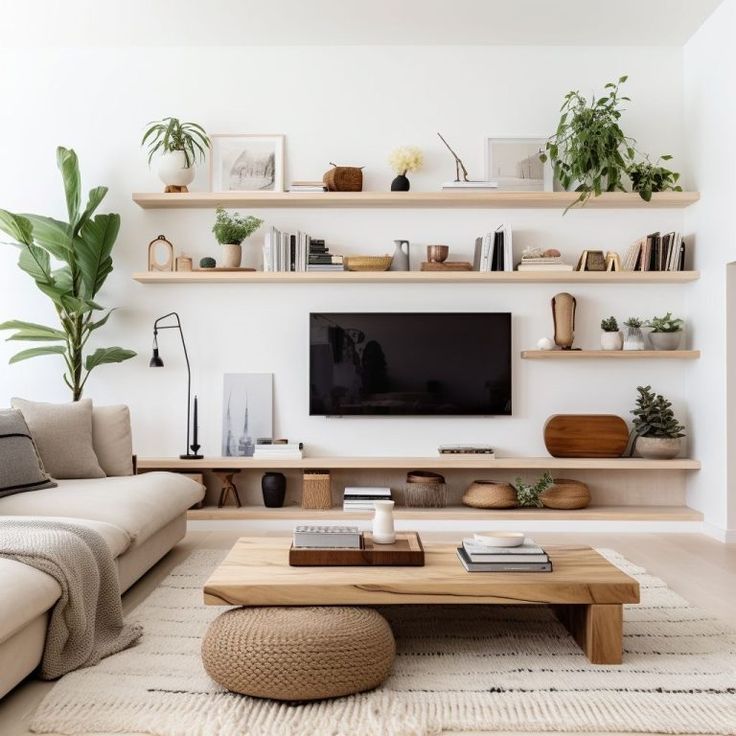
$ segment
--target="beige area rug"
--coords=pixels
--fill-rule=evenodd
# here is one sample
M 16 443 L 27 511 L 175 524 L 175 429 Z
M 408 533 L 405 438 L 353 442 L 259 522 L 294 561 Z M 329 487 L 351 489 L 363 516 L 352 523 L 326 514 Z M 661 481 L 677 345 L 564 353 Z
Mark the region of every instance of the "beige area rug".
M 452 730 L 640 732 L 736 734 L 736 635 L 716 620 L 685 602 L 662 582 L 611 551 L 606 556 L 641 582 L 642 605 L 627 607 L 625 614 L 625 663 L 621 666 L 592 666 L 551 613 L 545 607 L 406 606 L 384 609 L 397 637 L 398 652 L 393 675 L 382 688 L 367 694 L 304 705 L 284 704 L 238 696 L 219 689 L 205 674 L 199 659 L 200 641 L 208 623 L 223 610 L 201 604 L 201 585 L 223 555 L 222 551 L 197 551 L 171 573 L 130 618 L 144 625 L 144 636 L 137 646 L 63 678 L 43 701 L 31 724 L 36 732 L 69 734 L 139 732 L 172 736 L 419 736 Z

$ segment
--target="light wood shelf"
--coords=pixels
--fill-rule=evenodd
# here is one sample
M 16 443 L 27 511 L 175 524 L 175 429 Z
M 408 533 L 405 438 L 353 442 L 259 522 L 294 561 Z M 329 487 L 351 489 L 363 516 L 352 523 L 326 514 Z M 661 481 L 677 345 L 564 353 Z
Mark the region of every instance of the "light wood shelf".
M 699 359 L 701 354 L 699 350 L 675 350 L 669 351 L 665 350 L 619 351 L 589 350 L 527 350 L 521 352 L 521 359 L 546 360 L 558 360 L 597 359 L 620 360 L 653 359 L 669 359 L 690 360 Z
M 418 271 L 396 272 L 387 271 L 383 272 L 274 272 L 252 271 L 231 272 L 202 270 L 189 272 L 141 272 L 132 274 L 135 281 L 144 284 L 228 284 L 239 283 L 254 284 L 287 283 L 293 284 L 336 283 L 354 284 L 359 283 L 431 283 L 496 284 L 500 283 L 529 284 L 539 283 L 602 284 L 672 284 L 692 282 L 700 278 L 699 271 L 655 272 L 625 271 L 621 272 L 482 272 L 473 271 L 457 272 L 428 272 Z
M 578 195 L 573 192 L 515 192 L 503 191 L 373 192 L 360 192 L 295 193 L 287 192 L 241 192 L 133 193 L 133 201 L 144 209 L 179 209 L 228 207 L 255 208 L 426 208 L 531 209 L 564 209 L 575 201 Z M 637 193 L 614 192 L 590 198 L 584 209 L 680 209 L 698 202 L 699 192 L 666 192 L 653 194 L 650 203 L 645 202 Z

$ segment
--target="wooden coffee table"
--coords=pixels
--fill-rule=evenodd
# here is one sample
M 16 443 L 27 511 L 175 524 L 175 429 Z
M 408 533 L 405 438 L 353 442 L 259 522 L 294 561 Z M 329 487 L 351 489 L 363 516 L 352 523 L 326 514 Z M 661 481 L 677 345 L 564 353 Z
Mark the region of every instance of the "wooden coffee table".
M 238 540 L 224 561 L 218 566 L 204 586 L 204 600 L 207 605 L 278 606 L 380 605 L 403 604 L 475 604 L 550 605 L 592 662 L 598 664 L 619 664 L 622 660 L 623 603 L 639 603 L 639 584 L 589 547 L 557 546 L 544 547 L 553 561 L 554 572 L 548 573 L 467 573 L 460 564 L 453 545 L 425 545 L 425 567 L 290 567 L 288 563 L 289 538 L 244 537 Z

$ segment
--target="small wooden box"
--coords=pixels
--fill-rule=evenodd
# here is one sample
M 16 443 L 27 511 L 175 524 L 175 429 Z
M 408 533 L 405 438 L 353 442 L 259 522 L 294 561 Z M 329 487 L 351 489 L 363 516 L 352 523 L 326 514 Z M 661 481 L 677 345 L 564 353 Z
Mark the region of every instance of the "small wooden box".
M 363 549 L 320 549 L 291 547 L 289 551 L 289 565 L 294 566 L 424 566 L 424 550 L 419 535 L 415 532 L 400 532 L 396 534 L 396 541 L 390 545 L 379 545 L 374 543 L 370 532 L 363 534 Z

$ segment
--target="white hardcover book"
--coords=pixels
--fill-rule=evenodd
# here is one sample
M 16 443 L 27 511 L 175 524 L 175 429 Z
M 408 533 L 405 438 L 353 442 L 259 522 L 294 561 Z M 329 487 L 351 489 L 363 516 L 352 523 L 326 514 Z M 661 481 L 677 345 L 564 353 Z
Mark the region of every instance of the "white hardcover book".
M 356 487 L 346 486 L 344 490 L 344 495 L 384 495 L 390 497 L 391 493 L 391 489 L 388 487 Z
M 480 270 L 484 272 L 490 271 L 493 257 L 494 241 L 493 233 L 486 233 L 483 237 L 482 251 L 481 266 Z
M 504 271 L 508 272 L 513 271 L 513 259 L 512 236 L 512 230 L 511 226 L 503 225 L 504 241 Z

